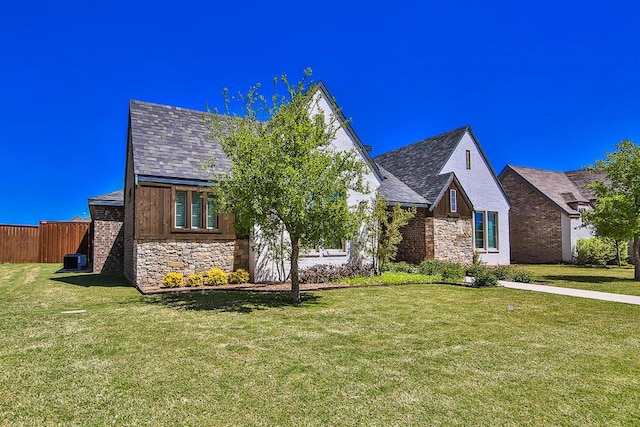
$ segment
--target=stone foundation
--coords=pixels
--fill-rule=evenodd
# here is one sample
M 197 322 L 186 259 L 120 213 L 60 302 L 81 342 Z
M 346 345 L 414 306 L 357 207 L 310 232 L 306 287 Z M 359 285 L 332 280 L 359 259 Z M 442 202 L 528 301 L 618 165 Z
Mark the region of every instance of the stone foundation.
M 161 286 L 164 276 L 169 272 L 177 272 L 186 276 L 196 273 L 202 273 L 216 267 L 230 273 L 236 268 L 247 268 L 234 266 L 235 260 L 243 261 L 243 245 L 241 240 L 220 240 L 208 242 L 169 241 L 158 241 L 140 242 L 135 245 L 134 252 L 136 282 L 139 287 L 154 287 Z M 247 250 L 246 261 L 248 267 L 248 240 L 246 246 Z M 236 257 L 236 246 L 238 246 L 238 254 Z
M 473 259 L 472 230 L 472 224 L 471 219 L 453 218 L 433 218 L 433 238 L 434 258 L 438 260 L 471 264 Z

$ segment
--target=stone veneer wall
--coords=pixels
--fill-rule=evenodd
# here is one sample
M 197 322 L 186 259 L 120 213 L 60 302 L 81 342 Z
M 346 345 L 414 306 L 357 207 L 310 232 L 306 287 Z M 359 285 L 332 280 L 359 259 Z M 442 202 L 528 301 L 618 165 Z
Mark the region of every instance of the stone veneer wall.
M 511 204 L 510 217 L 510 240 L 511 258 L 512 262 L 531 263 L 557 263 L 563 261 L 562 250 L 562 214 L 558 208 L 534 190 L 519 177 L 515 177 L 510 172 L 501 177 L 501 183 Z
M 470 218 L 466 219 L 462 218 L 433 218 L 433 236 L 434 258 L 443 261 L 457 262 L 465 264 L 472 264 L 473 256 L 472 233 L 472 222 Z
M 123 227 L 124 217 L 124 206 L 95 206 L 93 213 L 93 222 L 92 245 L 93 251 L 92 264 L 93 272 L 100 273 L 122 273 L 124 268 L 124 231 Z
M 185 276 L 196 273 L 203 273 L 217 266 L 227 272 L 233 272 L 236 248 L 236 240 L 220 240 L 207 242 L 199 241 L 192 241 L 168 240 L 166 241 L 155 241 L 139 242 L 135 244 L 136 274 L 136 279 L 138 287 L 155 287 L 160 286 L 165 275 L 169 272 L 178 272 Z

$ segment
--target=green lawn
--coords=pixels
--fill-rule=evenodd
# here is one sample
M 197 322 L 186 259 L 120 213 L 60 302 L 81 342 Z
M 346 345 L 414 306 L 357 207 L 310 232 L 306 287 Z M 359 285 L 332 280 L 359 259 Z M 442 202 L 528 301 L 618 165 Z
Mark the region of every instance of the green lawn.
M 573 288 L 640 296 L 640 282 L 633 280 L 634 272 L 633 267 L 629 268 L 609 267 L 605 268 L 599 267 L 589 267 L 569 265 L 526 265 L 525 268 L 533 273 L 537 280 L 547 281 L 554 286 Z
M 640 306 L 499 288 L 477 289 L 436 284 L 345 289 L 304 293 L 301 306 L 288 305 L 289 294 L 216 291 L 144 297 L 120 279 L 88 274 L 55 274 L 56 265 L 0 265 L 0 425 L 448 425 L 640 425 Z M 69 310 L 87 310 L 78 314 L 61 314 Z

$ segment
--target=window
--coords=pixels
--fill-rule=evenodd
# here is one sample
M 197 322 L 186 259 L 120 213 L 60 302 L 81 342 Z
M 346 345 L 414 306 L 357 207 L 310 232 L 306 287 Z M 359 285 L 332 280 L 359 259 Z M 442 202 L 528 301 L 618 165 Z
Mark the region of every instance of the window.
M 494 251 L 498 249 L 498 212 L 474 212 L 474 245 L 475 249 L 486 249 Z
M 470 150 L 466 150 L 466 169 L 469 170 L 471 169 L 471 152 Z
M 451 189 L 450 192 L 450 211 L 453 213 L 457 212 L 457 191 L 453 189 Z
M 214 196 L 206 192 L 186 190 L 177 190 L 174 194 L 174 203 L 173 228 L 180 230 L 196 230 L 217 231 L 219 222 L 217 207 Z

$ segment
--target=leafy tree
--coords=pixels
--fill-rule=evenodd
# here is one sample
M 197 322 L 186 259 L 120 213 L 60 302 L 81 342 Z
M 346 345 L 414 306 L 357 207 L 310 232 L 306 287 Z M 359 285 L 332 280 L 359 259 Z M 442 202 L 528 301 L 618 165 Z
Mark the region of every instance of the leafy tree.
M 594 170 L 603 171 L 610 182 L 609 184 L 597 181 L 589 185 L 594 191 L 598 199 L 595 209 L 585 215 L 585 222 L 594 226 L 600 235 L 604 237 L 609 237 L 619 241 L 633 238 L 633 247 L 632 256 L 635 266 L 634 279 L 640 281 L 640 147 L 628 140 L 624 140 L 616 145 L 617 150 L 610 153 L 605 153 L 605 160 L 597 160 Z
M 205 118 L 211 134 L 221 145 L 232 165 L 229 175 L 216 177 L 220 184 L 217 188 L 221 206 L 232 209 L 236 216 L 237 227 L 241 230 L 249 230 L 254 226 L 259 227 L 259 233 L 270 238 L 286 230 L 290 266 L 291 294 L 293 303 L 300 303 L 298 260 L 301 249 L 314 246 L 320 242 L 350 239 L 357 231 L 362 219 L 359 211 L 348 206 L 347 197 L 350 191 L 364 193 L 369 192 L 364 182 L 365 164 L 355 151 L 338 151 L 332 144 L 338 130 L 345 125 L 332 113 L 321 110 L 317 88 L 310 80 L 311 70 L 307 69 L 302 79 L 297 84 L 290 84 L 285 75 L 273 79 L 274 91 L 271 97 L 267 98 L 259 93 L 260 85 L 251 87 L 247 94 L 232 98 L 224 91 L 225 111 L 212 110 Z M 232 105 L 239 105 L 239 112 L 231 113 Z
M 378 193 L 372 203 L 369 214 L 368 235 L 370 242 L 370 249 L 372 254 L 374 271 L 378 274 L 384 267 L 386 263 L 395 260 L 399 244 L 402 240 L 401 228 L 405 226 L 415 216 L 416 208 L 412 208 L 406 209 L 397 204 L 390 209 L 384 196 Z

